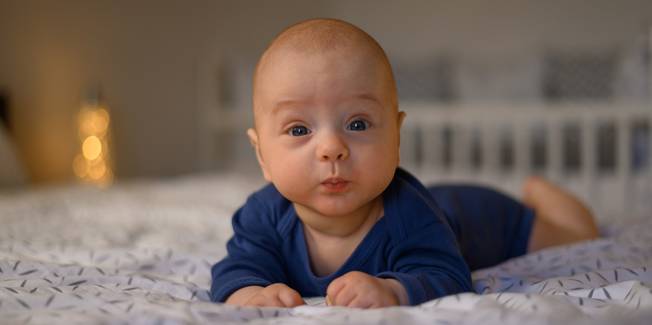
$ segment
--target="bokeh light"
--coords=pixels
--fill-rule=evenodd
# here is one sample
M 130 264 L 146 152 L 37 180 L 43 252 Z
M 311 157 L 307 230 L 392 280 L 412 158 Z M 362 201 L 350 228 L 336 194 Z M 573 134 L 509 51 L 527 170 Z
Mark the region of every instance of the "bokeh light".
M 112 169 L 112 162 L 110 152 L 110 118 L 109 111 L 104 107 L 97 104 L 83 106 L 78 116 L 78 130 L 81 147 L 81 151 L 75 158 L 72 165 L 74 173 L 79 180 L 97 185 L 101 187 L 107 186 L 111 184 L 114 177 Z
M 102 144 L 100 140 L 97 136 L 88 136 L 83 142 L 82 146 L 82 150 L 84 157 L 88 160 L 95 160 L 101 155 L 102 151 Z

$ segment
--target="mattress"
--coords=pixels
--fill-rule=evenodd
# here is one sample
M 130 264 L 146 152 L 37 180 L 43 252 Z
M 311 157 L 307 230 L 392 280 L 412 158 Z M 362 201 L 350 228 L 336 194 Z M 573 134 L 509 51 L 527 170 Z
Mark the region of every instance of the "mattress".
M 225 244 L 231 235 L 230 216 L 246 197 L 262 184 L 260 179 L 229 174 L 187 177 L 162 181 L 143 181 L 119 184 L 108 189 L 77 186 L 50 188 L 0 194 L 0 318 L 3 323 L 58 323 L 75 324 L 103 323 L 184 324 L 188 323 L 325 324 L 456 324 L 479 323 L 487 324 L 608 323 L 650 323 L 652 319 L 652 218 L 632 220 L 625 216 L 618 222 L 601 225 L 604 235 L 601 239 L 542 250 L 472 273 L 475 292 L 444 297 L 420 305 L 367 310 L 325 306 L 323 297 L 306 297 L 307 305 L 289 309 L 269 308 L 242 308 L 209 302 L 210 267 L 226 254 Z

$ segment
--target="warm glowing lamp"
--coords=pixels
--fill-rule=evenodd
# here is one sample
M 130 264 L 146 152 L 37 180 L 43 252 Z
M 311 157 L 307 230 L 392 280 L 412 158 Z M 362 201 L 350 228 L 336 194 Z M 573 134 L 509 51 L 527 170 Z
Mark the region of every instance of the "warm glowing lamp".
M 78 115 L 78 133 L 80 141 L 80 151 L 73 160 L 73 170 L 78 179 L 82 181 L 104 187 L 110 185 L 113 180 L 113 163 L 111 154 L 110 127 L 111 121 L 108 108 L 101 101 L 99 90 L 89 95 Z

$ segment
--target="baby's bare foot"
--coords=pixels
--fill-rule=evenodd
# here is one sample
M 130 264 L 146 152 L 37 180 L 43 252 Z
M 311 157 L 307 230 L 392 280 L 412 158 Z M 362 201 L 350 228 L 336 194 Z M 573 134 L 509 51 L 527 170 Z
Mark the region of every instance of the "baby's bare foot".
M 541 177 L 533 176 L 525 180 L 523 187 L 523 203 L 535 210 L 537 217 L 550 224 L 575 234 L 578 240 L 597 238 L 598 233 L 597 227 L 591 212 L 587 206 L 571 193 L 546 180 Z

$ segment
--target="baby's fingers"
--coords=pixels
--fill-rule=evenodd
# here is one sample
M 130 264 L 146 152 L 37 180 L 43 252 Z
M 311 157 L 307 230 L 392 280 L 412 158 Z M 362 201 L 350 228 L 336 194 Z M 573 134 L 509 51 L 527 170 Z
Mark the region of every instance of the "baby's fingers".
M 294 290 L 290 288 L 288 288 L 285 290 L 280 291 L 278 295 L 278 299 L 282 302 L 284 307 L 293 307 L 305 304 L 305 303 L 299 294 Z
M 330 306 L 335 304 L 335 300 L 342 289 L 346 284 L 346 280 L 340 277 L 332 281 L 329 285 L 326 292 L 327 296 L 326 298 L 327 302 Z
M 363 297 L 359 295 L 347 304 L 347 307 L 357 308 L 361 308 L 365 309 L 370 308 L 376 308 L 380 306 L 376 306 L 375 301 L 372 300 L 367 297 Z
M 244 306 L 261 307 L 281 307 L 281 308 L 285 307 L 284 303 L 280 300 L 278 296 L 257 295 L 245 303 Z
M 329 296 L 331 304 L 335 306 L 345 306 L 350 307 L 350 303 L 358 296 L 357 292 L 352 287 L 348 286 L 339 291 L 339 293 L 335 296 L 333 297 Z

